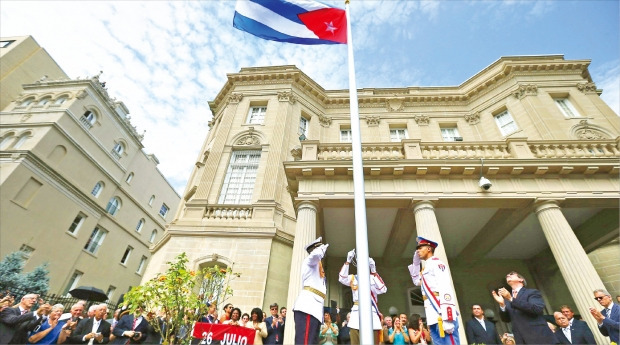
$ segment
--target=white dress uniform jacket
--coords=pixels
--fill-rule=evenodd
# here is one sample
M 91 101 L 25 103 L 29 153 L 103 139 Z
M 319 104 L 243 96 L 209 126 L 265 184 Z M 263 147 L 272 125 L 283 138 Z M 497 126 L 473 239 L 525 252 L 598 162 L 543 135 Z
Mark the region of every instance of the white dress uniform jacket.
M 326 293 L 326 287 L 325 278 L 321 277 L 320 268 L 319 263 L 324 256 L 328 245 L 324 244 L 314 249 L 304 261 L 302 269 L 302 289 L 295 302 L 293 310 L 300 311 L 305 313 L 311 315 L 322 323 L 323 317 L 324 297 Z M 316 292 L 305 288 L 307 287 L 314 289 Z M 320 292 L 322 296 L 316 293 Z
M 349 264 L 344 264 L 339 274 L 339 281 L 344 285 L 352 287 L 352 293 L 354 305 L 351 310 L 351 314 L 348 326 L 350 328 L 359 330 L 359 304 L 358 306 L 359 297 L 358 282 L 356 276 L 352 275 L 349 275 Z M 372 309 L 373 313 L 372 317 L 373 321 L 373 330 L 382 330 L 380 319 L 376 307 L 377 305 L 377 295 L 382 294 L 387 292 L 387 288 L 385 284 L 378 274 L 376 276 L 371 274 L 370 279 L 370 283 L 371 297 L 373 301 Z
M 439 309 L 442 320 L 449 321 L 455 321 L 458 315 L 458 311 L 454 302 L 454 293 L 451 286 L 449 268 L 438 257 L 432 257 L 425 261 L 425 266 L 422 272 L 424 280 L 420 274 L 420 269 L 413 264 L 408 266 L 413 282 L 416 286 L 422 286 L 422 290 L 432 291 L 433 295 L 439 302 Z M 433 325 L 438 323 L 439 315 L 427 297 L 424 302 L 426 316 L 428 326 Z

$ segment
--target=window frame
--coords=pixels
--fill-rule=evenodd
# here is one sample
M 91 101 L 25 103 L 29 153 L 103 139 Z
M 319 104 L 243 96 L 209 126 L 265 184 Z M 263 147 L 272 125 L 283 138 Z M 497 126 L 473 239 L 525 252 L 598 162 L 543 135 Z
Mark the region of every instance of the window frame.
M 141 233 L 141 231 L 143 228 L 145 224 L 145 219 L 143 218 L 141 218 L 136 226 L 136 232 Z
M 70 235 L 75 236 L 76 236 L 80 229 L 83 224 L 84 224 L 86 217 L 83 213 L 79 212 L 74 219 L 68 228 L 67 231 Z M 80 219 L 78 221 L 76 225 L 76 221 L 79 217 Z M 73 231 L 71 230 L 72 228 L 73 226 Z M 74 226 L 75 223 L 75 228 Z
M 134 176 L 134 174 L 135 173 L 131 172 L 130 173 L 127 177 L 125 181 L 126 183 L 130 184 Z
M 218 199 L 218 204 L 251 204 L 259 169 L 262 152 L 260 150 L 243 150 L 232 152 L 224 178 Z
M 156 238 L 158 233 L 157 229 L 153 229 L 149 238 L 149 243 L 154 243 L 154 242 Z
M 246 124 L 255 124 L 260 125 L 264 124 L 265 119 L 266 115 L 267 106 L 263 106 L 250 106 L 246 122 Z M 257 112 L 252 112 L 257 109 Z
M 165 218 L 170 210 L 169 206 L 168 206 L 164 203 L 163 202 L 158 213 L 161 217 Z M 165 208 L 165 210 L 162 214 L 162 212 Z
M 390 142 L 400 142 L 404 139 L 408 139 L 408 133 L 407 128 L 390 128 Z M 403 131 L 403 135 L 401 138 L 399 132 L 399 131 Z M 393 131 L 394 133 L 396 135 L 393 135 Z
M 141 258 L 136 271 L 135 273 L 139 275 L 142 275 L 146 266 L 146 262 L 148 259 L 149 258 L 143 255 Z
M 122 205 L 122 204 L 121 200 L 117 197 L 115 196 L 111 198 L 106 207 L 106 212 L 112 216 L 113 216 L 117 215 Z M 116 203 L 115 205 L 113 202 L 114 200 Z
M 104 185 L 102 181 L 98 181 L 100 182 L 97 182 L 91 191 L 91 195 L 92 195 L 96 198 L 98 198 L 104 188 Z
M 298 131 L 298 135 L 300 135 L 301 137 L 302 134 L 308 137 L 308 132 L 309 120 L 304 117 L 305 116 L 300 116 L 300 119 Z
M 554 97 L 553 100 L 556 105 L 564 116 L 565 118 L 569 119 L 578 118 L 582 118 L 582 117 L 580 113 L 574 106 L 568 97 Z
M 514 118 L 507 109 L 502 111 L 501 111 L 494 115 L 494 119 L 498 128 L 499 128 L 501 134 L 505 137 L 514 133 L 518 131 L 519 127 L 516 122 Z M 506 116 L 512 121 L 508 121 L 502 124 L 500 119 L 504 116 Z M 506 130 L 504 129 L 508 127 L 512 125 L 513 126 L 509 128 L 514 128 L 514 130 L 510 131 L 504 131 Z
M 128 245 L 121 258 L 120 264 L 127 266 L 127 264 L 132 253 L 134 248 L 132 246 Z
M 352 141 L 352 132 L 350 128 L 348 129 L 344 128 L 346 129 L 341 128 L 340 131 L 340 142 L 343 143 L 351 143 Z M 348 139 L 347 137 L 348 135 Z
M 84 273 L 78 270 L 75 270 L 72 275 L 65 289 L 65 291 L 64 295 L 67 297 L 73 297 L 69 294 L 69 290 L 70 291 L 77 287 L 79 281 L 82 277 Z
M 442 140 L 445 142 L 457 142 L 456 138 L 462 138 L 459 131 L 457 126 L 456 125 L 447 127 L 449 126 L 440 127 L 441 134 L 442 136 Z M 453 133 L 448 133 L 451 132 Z
M 96 255 L 99 249 L 100 249 L 107 234 L 106 230 L 98 226 L 96 226 L 90 236 L 83 249 L 91 254 Z

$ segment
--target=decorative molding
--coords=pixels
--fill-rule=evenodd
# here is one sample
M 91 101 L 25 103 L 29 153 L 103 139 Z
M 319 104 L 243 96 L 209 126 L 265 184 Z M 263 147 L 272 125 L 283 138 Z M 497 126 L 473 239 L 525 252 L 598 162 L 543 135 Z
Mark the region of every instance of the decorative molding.
M 380 117 L 378 116 L 366 116 L 366 121 L 368 126 L 370 127 L 374 127 L 379 126 L 380 121 Z
M 25 122 L 32 117 L 32 113 L 28 113 L 26 114 L 25 114 L 21 117 L 20 122 Z
M 247 134 L 242 135 L 239 139 L 236 140 L 235 145 L 246 146 L 257 146 L 261 145 L 261 141 L 258 135 L 254 134 L 254 127 L 249 127 Z
M 584 93 L 585 94 L 592 93 L 596 93 L 597 89 L 595 83 L 593 82 L 587 82 L 585 83 L 579 83 L 576 85 L 577 89 Z
M 414 119 L 419 126 L 425 126 L 429 125 L 430 121 L 429 117 L 426 115 L 421 115 L 419 114 L 414 116 Z
M 231 104 L 237 104 L 242 100 L 243 96 L 243 94 L 241 93 L 231 93 L 231 94 L 228 99 L 228 103 Z
M 404 104 L 405 102 L 403 98 L 392 98 L 386 100 L 386 107 L 388 111 L 403 111 L 404 109 Z
M 296 161 L 301 160 L 302 156 L 302 148 L 299 146 L 297 146 L 290 150 L 291 154 L 295 160 Z
M 297 100 L 297 98 L 295 94 L 291 91 L 290 90 L 286 91 L 282 91 L 277 93 L 278 99 L 281 102 L 288 102 L 291 104 L 295 104 Z
M 571 129 L 571 134 L 574 138 L 582 140 L 597 140 L 610 139 L 610 136 L 603 130 L 597 126 L 588 123 L 587 118 L 578 122 L 580 123 L 576 125 Z
M 321 126 L 326 127 L 330 127 L 331 123 L 332 123 L 332 119 L 331 118 L 321 114 L 319 114 L 318 117 L 319 117 L 319 121 L 321 125 Z
M 521 99 L 527 96 L 533 96 L 537 95 L 537 85 L 533 84 L 520 84 L 518 88 L 515 92 L 513 92 L 514 97 Z
M 471 125 L 474 125 L 479 123 L 480 121 L 480 112 L 473 112 L 475 113 L 466 114 L 465 117 L 466 121 Z
M 75 96 L 76 98 L 81 100 L 82 99 L 86 97 L 87 96 L 87 92 L 85 90 L 81 90 L 77 92 Z

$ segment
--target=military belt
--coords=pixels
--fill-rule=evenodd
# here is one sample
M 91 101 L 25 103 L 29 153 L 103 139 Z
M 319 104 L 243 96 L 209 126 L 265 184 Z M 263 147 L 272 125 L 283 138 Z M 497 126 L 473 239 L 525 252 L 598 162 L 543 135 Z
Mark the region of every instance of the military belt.
M 324 299 L 326 298 L 326 295 L 322 292 L 316 289 L 309 286 L 304 286 L 303 289 L 311 292 L 315 294 Z

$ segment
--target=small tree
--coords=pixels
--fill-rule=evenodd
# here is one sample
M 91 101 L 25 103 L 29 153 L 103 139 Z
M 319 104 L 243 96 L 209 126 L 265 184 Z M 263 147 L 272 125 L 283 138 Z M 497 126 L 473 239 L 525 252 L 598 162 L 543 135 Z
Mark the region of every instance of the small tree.
M 186 254 L 182 253 L 176 257 L 174 261 L 166 263 L 170 266 L 164 274 L 159 274 L 144 284 L 133 288 L 124 296 L 124 304 L 129 307 L 130 312 L 134 313 L 137 308 L 142 306 L 147 314 L 147 318 L 156 331 L 162 335 L 164 345 L 171 341 L 189 345 L 191 339 L 190 332 L 194 323 L 206 312 L 210 303 L 222 303 L 230 297 L 233 292 L 229 285 L 231 279 L 241 274 L 232 272 L 232 268 L 221 268 L 217 266 L 206 268 L 198 272 L 189 270 L 186 266 L 188 260 Z M 152 317 L 156 315 L 160 317 Z
M 29 293 L 46 294 L 49 289 L 49 281 L 47 263 L 37 266 L 32 272 L 26 273 L 22 273 L 25 264 L 24 253 L 19 251 L 8 254 L 0 263 L 0 291 L 9 290 L 15 291 L 16 300 L 22 297 L 24 293 Z

